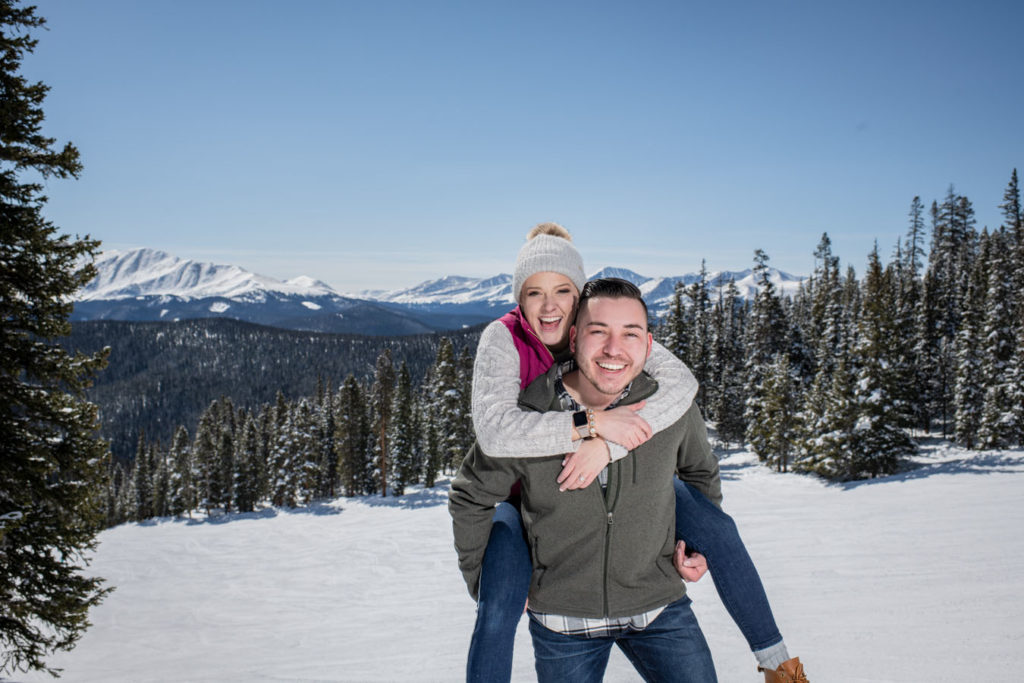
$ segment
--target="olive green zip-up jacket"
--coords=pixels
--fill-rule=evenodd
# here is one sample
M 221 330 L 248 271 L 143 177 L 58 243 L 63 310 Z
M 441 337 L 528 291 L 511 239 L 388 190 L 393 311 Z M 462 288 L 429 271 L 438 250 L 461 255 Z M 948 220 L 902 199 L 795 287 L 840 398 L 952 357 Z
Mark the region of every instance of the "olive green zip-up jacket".
M 490 458 L 475 444 L 468 453 L 451 488 L 449 503 L 459 564 L 472 596 L 476 599 L 483 556 L 489 536 L 494 505 L 505 499 L 515 480 L 522 480 L 522 512 L 532 556 L 533 569 L 529 597 L 531 610 L 576 617 L 618 617 L 635 615 L 672 602 L 685 595 L 685 586 L 671 563 L 676 541 L 673 474 L 697 488 L 716 505 L 722 504 L 718 464 L 708 442 L 705 423 L 695 404 L 676 423 L 658 433 L 627 456 L 609 465 L 607 491 L 596 482 L 584 489 L 560 492 L 556 479 L 562 468 L 562 455 L 540 458 Z M 557 366 L 530 384 L 520 397 L 520 406 L 533 411 L 561 410 L 555 388 Z M 634 380 L 625 404 L 639 401 L 655 392 L 658 384 L 643 373 Z

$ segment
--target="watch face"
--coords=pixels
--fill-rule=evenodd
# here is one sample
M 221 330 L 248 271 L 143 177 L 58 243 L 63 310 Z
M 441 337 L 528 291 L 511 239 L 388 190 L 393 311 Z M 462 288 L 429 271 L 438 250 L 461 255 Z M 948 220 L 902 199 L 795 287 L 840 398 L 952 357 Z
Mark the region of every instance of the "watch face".
M 579 428 L 588 427 L 588 420 L 587 415 L 585 411 L 578 411 L 573 414 L 573 422 L 575 427 Z

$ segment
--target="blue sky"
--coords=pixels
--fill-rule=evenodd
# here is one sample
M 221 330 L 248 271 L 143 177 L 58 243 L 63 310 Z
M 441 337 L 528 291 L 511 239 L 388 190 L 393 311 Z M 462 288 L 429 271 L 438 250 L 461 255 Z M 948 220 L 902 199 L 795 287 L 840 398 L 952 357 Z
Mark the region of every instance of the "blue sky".
M 572 231 L 589 270 L 620 265 L 650 276 L 693 273 L 706 258 L 709 270 L 748 268 L 758 247 L 782 270 L 807 274 L 821 233 L 829 232 L 835 253 L 861 271 L 875 240 L 886 259 L 905 229 L 911 199 L 941 200 L 950 185 L 973 201 L 979 227 L 1000 225 L 999 204 L 1013 168 L 1024 165 L 1024 88 L 1020 47 L 1024 4 L 1017 2 L 586 2 L 378 0 L 336 2 L 36 0 L 48 26 L 24 73 L 50 85 L 45 133 L 78 146 L 86 169 L 78 181 L 50 181 L 47 214 L 63 231 L 97 236 L 106 248 L 155 247 L 188 258 L 237 264 L 277 278 L 311 275 L 343 291 L 407 286 L 448 274 L 482 276 L 509 271 L 526 231 L 538 221 L 556 220 Z

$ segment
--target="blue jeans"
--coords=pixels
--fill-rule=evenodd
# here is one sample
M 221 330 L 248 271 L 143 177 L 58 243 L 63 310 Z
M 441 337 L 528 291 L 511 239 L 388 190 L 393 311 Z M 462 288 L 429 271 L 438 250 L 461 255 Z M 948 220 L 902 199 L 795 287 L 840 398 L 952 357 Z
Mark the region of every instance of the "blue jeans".
M 645 681 L 663 683 L 713 683 L 717 680 L 712 658 L 708 646 L 690 606 L 690 600 L 685 596 L 670 605 L 649 625 L 642 631 L 627 630 L 617 635 L 592 638 L 558 633 L 548 629 L 532 618 L 529 625 L 535 653 L 535 665 L 539 683 L 553 682 L 562 683 L 589 683 L 603 679 L 612 645 L 617 645 L 630 660 Z
M 482 564 L 477 609 L 477 617 L 470 646 L 467 668 L 467 681 L 474 683 L 509 681 L 511 677 L 515 633 L 526 604 L 532 570 L 530 555 L 518 509 L 509 503 L 499 503 L 493 515 L 493 524 Z
M 471 641 L 467 669 L 467 680 L 473 682 L 510 681 L 514 636 L 527 597 L 532 567 L 519 513 L 512 505 L 501 503 L 497 507 L 482 567 L 476 623 Z M 777 627 L 760 579 L 732 518 L 709 501 L 694 488 L 675 478 L 676 508 L 676 536 L 686 542 L 688 548 L 701 552 L 707 559 L 716 588 L 724 605 L 753 650 L 759 650 L 781 642 L 782 637 Z

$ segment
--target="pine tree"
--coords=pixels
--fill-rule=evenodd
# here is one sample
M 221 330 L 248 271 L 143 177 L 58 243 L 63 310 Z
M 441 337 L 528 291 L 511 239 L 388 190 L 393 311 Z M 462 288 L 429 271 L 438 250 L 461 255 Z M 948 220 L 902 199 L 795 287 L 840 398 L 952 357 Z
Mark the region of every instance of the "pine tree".
M 711 309 L 709 287 L 705 262 L 702 258 L 701 267 L 697 279 L 686 288 L 686 296 L 689 302 L 687 307 L 690 313 L 691 326 L 689 334 L 690 342 L 687 355 L 681 357 L 691 370 L 698 382 L 699 387 L 696 399 L 701 408 L 705 410 L 708 403 L 708 389 L 710 384 L 711 366 Z
M 410 373 L 404 360 L 399 369 L 392 405 L 389 439 L 392 454 L 390 476 L 391 490 L 395 496 L 403 495 L 407 486 L 418 482 L 419 468 L 418 430 L 416 417 L 417 411 Z
M 1003 448 L 1012 445 L 1015 439 L 1013 408 L 1009 401 L 1010 388 L 1007 384 L 1011 361 L 1015 350 L 1014 287 L 1014 274 L 1010 267 L 1012 256 L 1012 238 L 1003 228 L 990 235 L 987 245 L 982 247 L 979 262 L 989 261 L 981 334 L 981 359 L 980 378 L 984 394 L 978 436 L 980 446 L 987 448 Z
M 317 417 L 307 398 L 301 398 L 295 410 L 292 423 L 293 435 L 291 445 L 294 460 L 296 464 L 295 477 L 295 489 L 296 498 L 306 505 L 316 497 L 320 478 L 319 463 L 320 457 L 316 435 Z
M 472 445 L 476 439 L 472 413 L 472 393 L 474 358 L 468 347 L 463 347 L 459 354 L 457 361 L 457 372 L 460 396 L 460 404 L 459 409 L 462 417 L 460 425 L 459 438 L 461 445 L 461 450 L 464 454 Z
M 895 472 L 900 464 L 900 459 L 916 451 L 916 446 L 903 429 L 909 422 L 907 409 L 898 402 L 894 388 L 897 375 L 893 372 L 894 360 L 893 340 L 900 332 L 894 328 L 895 310 L 893 286 L 885 276 L 876 247 L 869 256 L 869 262 L 863 285 L 863 304 L 856 343 L 853 349 L 854 365 L 857 369 L 857 381 L 855 393 L 858 415 L 854 438 L 856 461 L 851 469 L 855 477 L 874 477 Z
M 762 408 L 759 422 L 748 429 L 751 442 L 756 443 L 764 450 L 756 451 L 760 458 L 769 466 L 774 466 L 778 472 L 786 472 L 789 466 L 790 458 L 794 454 L 799 428 L 796 409 L 796 386 L 787 354 L 779 352 L 767 371 L 762 396 Z
M 685 284 L 681 281 L 677 281 L 674 286 L 673 293 L 666 315 L 664 323 L 659 326 L 659 341 L 674 355 L 685 362 L 689 358 L 691 342 L 690 337 L 691 323 L 690 312 L 685 305 Z
M 238 447 L 234 460 L 235 466 L 233 491 L 235 508 L 241 512 L 252 512 L 259 502 L 259 480 L 260 476 L 259 449 L 259 434 L 255 418 L 250 413 L 245 420 L 238 443 Z
M 443 455 L 441 451 L 441 440 L 437 418 L 438 414 L 433 373 L 432 368 L 427 373 L 420 388 L 418 405 L 419 423 L 421 428 L 423 453 L 422 462 L 422 476 L 425 487 L 430 488 L 434 487 L 443 465 Z
M 1007 404 L 1012 410 L 1012 420 L 1009 426 L 1009 431 L 1014 435 L 1012 439 L 1018 447 L 1024 446 L 1024 319 L 1018 319 L 1016 326 L 1016 341 L 1014 354 L 1011 359 L 1007 374 Z
M 179 426 L 175 433 L 170 450 L 171 468 L 169 513 L 178 516 L 185 514 L 191 516 L 191 512 L 197 505 L 195 486 L 195 472 L 188 432 L 184 426 Z
M 103 579 L 83 575 L 104 517 L 103 510 L 109 456 L 106 444 L 97 436 L 97 409 L 83 398 L 92 377 L 105 365 L 107 352 L 89 356 L 69 353 L 56 341 L 70 333 L 71 296 L 96 275 L 92 264 L 99 242 L 61 234 L 41 213 L 46 200 L 42 181 L 76 177 L 81 170 L 77 149 L 70 144 L 56 150 L 55 140 L 41 134 L 46 84 L 29 82 L 20 74 L 21 60 L 37 46 L 31 32 L 45 23 L 32 6 L 22 7 L 11 0 L 0 0 L 0 289 L 0 483 L 0 672 L 39 670 L 57 674 L 44 660 L 56 651 L 71 649 L 88 626 L 87 611 L 104 598 Z
M 762 425 L 763 415 L 767 408 L 765 388 L 766 379 L 777 355 L 786 351 L 786 322 L 781 302 L 770 279 L 767 264 L 768 256 L 759 248 L 755 253 L 754 274 L 758 288 L 750 313 L 746 329 L 745 378 L 744 393 L 746 397 L 744 419 L 747 425 L 746 439 L 754 452 L 764 459 L 770 451 L 767 435 Z
M 297 487 L 296 483 L 298 466 L 295 442 L 294 410 L 287 403 L 282 393 L 278 391 L 274 412 L 274 427 L 272 441 L 270 445 L 269 459 L 270 463 L 268 476 L 271 502 L 275 507 L 295 507 L 297 503 Z
M 338 455 L 336 446 L 335 401 L 329 385 L 320 392 L 316 408 L 316 428 L 315 435 L 319 475 L 318 488 L 318 496 L 325 498 L 336 498 L 339 481 L 339 468 Z
M 153 467 L 152 448 L 146 443 L 144 435 L 140 435 L 133 467 L 133 475 L 135 498 L 135 503 L 132 518 L 138 521 L 143 521 L 153 516 Z
M 217 421 L 218 417 L 217 402 L 213 400 L 200 417 L 192 450 L 195 466 L 195 478 L 197 506 L 204 508 L 208 516 L 212 509 L 218 506 L 219 499 L 219 491 L 217 482 L 218 468 L 218 439 L 220 426 Z
M 460 384 L 451 340 L 447 337 L 442 337 L 434 364 L 430 373 L 433 384 L 431 388 L 431 404 L 432 418 L 438 441 L 438 447 L 443 469 L 452 473 L 459 467 L 467 445 L 464 440 L 461 428 L 463 421 L 461 392 L 467 389 Z
M 340 391 L 338 402 L 337 429 L 337 443 L 342 479 L 346 495 L 351 496 L 372 494 L 376 488 L 371 451 L 369 429 L 367 424 L 364 393 L 355 377 L 349 374 L 345 380 Z
M 744 421 L 743 364 L 744 357 L 743 344 L 743 325 L 745 309 L 734 280 L 730 279 L 716 306 L 714 319 L 713 374 L 715 387 L 710 413 L 714 416 L 718 438 L 726 444 L 743 442 L 746 426 Z
M 816 377 L 807 400 L 810 405 L 802 413 L 800 455 L 794 469 L 813 472 L 830 479 L 849 480 L 857 477 L 857 457 L 854 434 L 858 418 L 858 410 L 855 398 L 855 377 L 847 365 L 848 355 L 842 354 L 837 357 L 836 365 L 830 373 L 820 372 Z
M 390 349 L 385 349 L 377 358 L 371 397 L 371 409 L 374 417 L 372 430 L 374 442 L 373 446 L 379 480 L 379 489 L 382 496 L 386 496 L 389 478 L 390 454 L 389 432 L 395 385 L 395 373 L 391 358 Z

